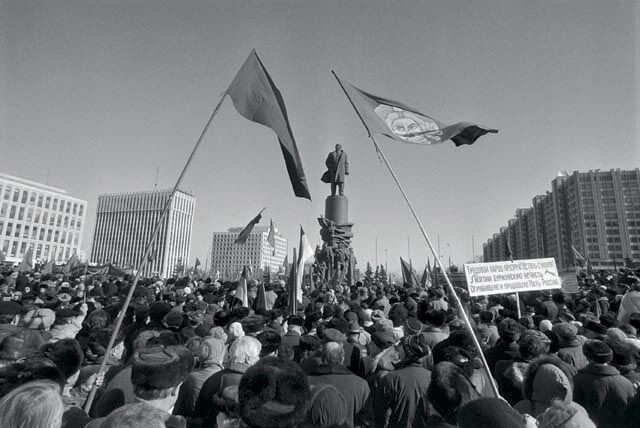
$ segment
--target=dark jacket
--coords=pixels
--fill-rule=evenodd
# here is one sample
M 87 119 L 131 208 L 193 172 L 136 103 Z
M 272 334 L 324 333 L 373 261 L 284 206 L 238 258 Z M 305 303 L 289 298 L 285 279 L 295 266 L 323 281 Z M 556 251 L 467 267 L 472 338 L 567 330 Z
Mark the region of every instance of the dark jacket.
M 326 159 L 325 164 L 328 170 L 323 177 L 323 182 L 330 183 L 344 183 L 345 179 L 345 176 L 349 174 L 349 166 L 346 152 L 341 150 L 331 152 Z
M 215 395 L 222 391 L 224 387 L 239 384 L 241 378 L 244 373 L 249 367 L 247 364 L 229 364 L 226 368 L 214 374 L 205 381 L 197 398 L 193 413 L 193 418 L 201 418 L 205 420 L 202 426 L 210 426 L 215 427 L 215 421 L 218 413 L 216 408 L 212 405 Z
M 350 416 L 348 421 L 349 427 L 359 426 L 368 421 L 371 422 L 373 418 L 373 404 L 368 383 L 363 379 L 357 376 L 347 368 L 341 365 L 321 365 L 314 368 L 312 368 L 308 378 L 311 385 L 324 384 L 328 384 L 337 388 L 345 397 Z
M 485 357 L 488 365 L 491 372 L 495 375 L 495 366 L 498 361 L 503 360 L 511 360 L 516 358 L 519 354 L 519 348 L 517 342 L 507 343 L 500 339 L 495 346 L 488 349 L 485 353 Z
M 574 377 L 574 400 L 586 409 L 590 417 L 599 428 L 620 427 L 624 425 L 624 413 L 630 401 L 635 395 L 635 389 L 632 383 L 621 375 L 617 369 L 609 365 L 595 364 L 589 364 Z
M 580 370 L 587 366 L 588 361 L 584 355 L 582 348 L 583 343 L 580 339 L 576 337 L 560 347 L 557 354 L 560 359 L 565 362 L 573 366 L 576 370 Z
M 428 417 L 428 404 L 426 393 L 430 382 L 431 372 L 423 368 L 421 363 L 413 363 L 399 367 L 391 372 L 380 381 L 379 392 L 374 403 L 375 423 L 377 428 L 409 428 L 426 426 Z

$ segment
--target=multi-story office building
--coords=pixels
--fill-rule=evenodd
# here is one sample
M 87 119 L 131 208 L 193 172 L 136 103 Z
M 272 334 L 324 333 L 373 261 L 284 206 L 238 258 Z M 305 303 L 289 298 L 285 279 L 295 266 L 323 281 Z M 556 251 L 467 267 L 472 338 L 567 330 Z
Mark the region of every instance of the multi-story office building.
M 260 270 L 265 270 L 269 268 L 271 272 L 276 273 L 282 267 L 288 251 L 288 240 L 275 230 L 275 252 L 268 240 L 269 227 L 261 226 L 255 226 L 245 244 L 233 244 L 243 227 L 230 228 L 225 232 L 213 232 L 211 258 L 213 271 L 218 270 L 224 279 L 234 279 L 240 275 L 244 266 L 251 266 L 255 275 Z
M 98 199 L 96 222 L 91 253 L 91 261 L 99 263 L 109 262 L 121 267 L 136 267 L 142 260 L 146 246 L 152 237 L 153 231 L 171 194 L 171 190 L 155 190 L 141 192 L 100 195 Z M 171 277 L 177 264 L 187 265 L 189 259 L 195 198 L 187 193 L 177 190 L 162 223 L 148 262 L 141 275 L 148 276 L 157 275 L 164 278 Z
M 640 261 L 640 169 L 623 171 L 619 170 L 564 173 L 555 178 L 551 184 L 551 191 L 534 197 L 530 208 L 517 210 L 515 218 L 508 221 L 508 228 L 503 228 L 483 245 L 483 256 L 485 261 L 506 260 L 506 239 L 510 240 L 514 258 L 520 259 L 546 257 L 554 257 L 559 270 L 573 269 L 575 262 L 571 247 L 575 247 L 595 268 L 609 269 L 622 266 L 624 259 Z
M 0 248 L 10 262 L 16 262 L 21 260 L 28 248 L 32 248 L 34 261 L 47 261 L 64 262 L 75 252 L 79 252 L 85 223 L 87 202 L 69 195 L 65 190 L 5 174 L 0 173 Z

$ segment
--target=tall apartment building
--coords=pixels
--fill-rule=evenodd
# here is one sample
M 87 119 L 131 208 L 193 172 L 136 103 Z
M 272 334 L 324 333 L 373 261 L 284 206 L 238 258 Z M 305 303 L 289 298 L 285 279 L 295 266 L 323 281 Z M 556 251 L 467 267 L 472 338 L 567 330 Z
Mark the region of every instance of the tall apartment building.
M 171 193 L 170 189 L 138 192 L 100 195 L 98 200 L 95 229 L 91 252 L 91 261 L 99 263 L 110 262 L 122 267 L 135 267 L 141 262 L 146 246 L 152 235 L 154 227 L 158 221 Z M 147 276 L 157 275 L 164 278 L 171 277 L 177 264 L 182 263 L 186 265 L 189 259 L 195 199 L 192 195 L 178 190 L 172 200 L 151 253 L 150 260 L 140 275 Z
M 609 269 L 622 266 L 624 259 L 640 260 L 640 168 L 624 171 L 619 170 L 578 172 L 560 175 L 551 182 L 551 191 L 533 198 L 531 208 L 517 209 L 515 218 L 508 221 L 508 227 L 503 228 L 483 245 L 483 257 L 485 261 L 506 260 L 506 239 L 510 241 L 514 258 L 523 259 L 545 257 L 554 257 L 559 270 L 567 270 L 573 268 L 575 262 L 571 248 L 572 244 L 597 269 Z
M 0 248 L 10 262 L 20 261 L 28 248 L 32 248 L 34 260 L 39 261 L 53 260 L 57 262 L 66 261 L 74 252 L 79 253 L 85 223 L 87 202 L 69 195 L 65 190 L 9 175 L 0 173 Z
M 234 244 L 235 240 L 244 227 L 229 228 L 226 232 L 214 232 L 212 239 L 212 248 L 211 258 L 213 271 L 218 270 L 224 279 L 234 279 L 241 274 L 244 265 L 251 266 L 255 274 L 260 269 L 265 270 L 268 266 L 273 273 L 278 272 L 286 257 L 288 249 L 288 240 L 275 230 L 275 255 L 274 248 L 267 242 L 269 227 L 255 226 L 245 244 Z

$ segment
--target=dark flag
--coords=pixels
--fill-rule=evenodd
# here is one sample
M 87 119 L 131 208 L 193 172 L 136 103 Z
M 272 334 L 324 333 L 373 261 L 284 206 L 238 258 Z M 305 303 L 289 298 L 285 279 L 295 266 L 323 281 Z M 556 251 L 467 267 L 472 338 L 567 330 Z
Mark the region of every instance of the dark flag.
M 281 94 L 254 50 L 253 50 L 235 77 L 228 90 L 230 96 L 237 111 L 246 118 L 271 128 L 277 135 L 285 162 L 290 181 L 296 196 L 311 200 L 301 159 L 289 122 L 284 102 Z
M 272 255 L 275 255 L 275 231 L 273 223 L 273 221 L 271 218 L 270 222 L 270 226 L 268 234 L 267 241 L 270 244 L 272 248 Z
M 289 315 L 295 315 L 297 310 L 297 300 L 296 279 L 296 270 L 297 268 L 296 263 L 292 263 L 292 265 L 288 279 L 288 284 L 287 282 L 288 290 L 288 295 Z M 294 246 L 293 251 L 293 260 L 297 261 L 298 258 L 296 249 Z
M 72 255 L 64 265 L 62 270 L 65 275 L 69 275 L 72 271 L 73 269 L 79 265 L 79 261 L 76 253 L 74 252 Z
M 249 307 L 248 298 L 248 292 L 247 281 L 248 277 L 247 268 L 246 265 L 243 270 L 236 289 L 235 297 L 241 301 L 241 305 L 245 307 Z
M 265 287 L 264 283 L 259 283 L 257 292 L 255 308 L 256 311 L 260 309 L 267 310 L 267 307 Z
M 365 123 L 370 132 L 381 134 L 400 142 L 421 145 L 433 145 L 442 143 L 448 140 L 452 140 L 456 146 L 471 145 L 480 137 L 488 133 L 497 133 L 498 130 L 484 127 L 468 122 L 460 122 L 450 125 L 446 125 L 418 111 L 399 102 L 387 99 L 365 92 L 346 82 L 338 79 L 349 96 L 361 118 Z
M 262 213 L 265 208 L 263 208 L 247 225 L 240 233 L 234 242 L 234 244 L 245 244 L 251 232 L 256 224 L 258 224 L 262 217 Z
M 513 254 L 510 241 L 510 235 L 508 232 L 506 240 L 506 246 L 505 251 L 507 258 L 511 261 L 513 261 Z
M 407 263 L 402 257 L 400 258 L 403 278 L 403 282 L 411 287 L 417 287 L 420 283 L 417 278 L 416 274 L 411 267 L 409 263 Z
M 18 267 L 18 272 L 28 272 L 32 271 L 33 267 L 33 263 L 32 256 L 33 251 L 31 247 L 29 247 L 25 253 L 23 258 L 21 262 Z
M 429 282 L 429 273 L 428 266 L 425 266 L 420 282 L 421 287 L 424 288 L 428 288 Z
M 196 257 L 194 265 L 195 269 L 196 268 L 201 265 L 201 264 L 200 260 Z
M 48 274 L 52 274 L 53 272 L 54 262 L 50 260 L 44 265 L 43 269 L 42 274 L 46 275 Z

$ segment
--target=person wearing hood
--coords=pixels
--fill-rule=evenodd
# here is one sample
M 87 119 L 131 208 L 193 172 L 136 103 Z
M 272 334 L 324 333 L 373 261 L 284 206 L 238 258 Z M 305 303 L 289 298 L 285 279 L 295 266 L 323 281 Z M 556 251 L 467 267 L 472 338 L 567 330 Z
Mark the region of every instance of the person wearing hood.
M 532 361 L 527 368 L 522 386 L 524 399 L 514 405 L 514 408 L 523 414 L 527 414 L 536 417 L 543 413 L 557 399 L 563 403 L 569 405 L 586 412 L 584 408 L 573 401 L 573 389 L 571 380 L 575 374 L 573 367 L 554 356 L 543 356 Z
M 179 415 L 187 417 L 191 417 L 195 406 L 195 402 L 205 381 L 210 377 L 223 369 L 223 361 L 225 356 L 226 350 L 225 344 L 220 340 L 212 338 L 202 338 L 197 336 L 190 339 L 185 346 L 193 353 L 195 360 L 195 366 L 194 370 L 190 372 L 185 381 L 180 388 L 179 394 L 173 412 L 174 415 Z
M 590 417 L 599 428 L 615 428 L 624 425 L 624 413 L 630 401 L 635 395 L 635 388 L 631 381 L 621 375 L 617 369 L 609 364 L 613 357 L 613 351 L 605 342 L 598 340 L 589 340 L 583 345 L 584 353 L 590 363 L 574 377 L 574 399 L 586 409 Z
M 596 426 L 588 415 L 584 409 L 579 409 L 574 406 L 565 403 L 561 400 L 555 400 L 549 408 L 537 418 L 538 424 L 538 428 L 596 428 Z

